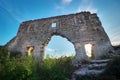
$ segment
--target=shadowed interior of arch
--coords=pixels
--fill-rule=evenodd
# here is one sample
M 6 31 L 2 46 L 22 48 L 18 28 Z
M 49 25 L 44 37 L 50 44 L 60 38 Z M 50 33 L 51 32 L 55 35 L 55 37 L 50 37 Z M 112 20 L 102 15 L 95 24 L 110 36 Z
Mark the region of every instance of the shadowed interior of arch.
M 55 36 L 57 35 L 53 36 L 52 36 L 50 41 L 49 42 L 45 47 L 45 56 L 53 57 L 54 58 L 58 58 L 62 56 L 68 56 L 66 57 L 71 56 L 75 56 L 75 52 L 74 45 L 69 41 L 67 39 L 60 36 Z

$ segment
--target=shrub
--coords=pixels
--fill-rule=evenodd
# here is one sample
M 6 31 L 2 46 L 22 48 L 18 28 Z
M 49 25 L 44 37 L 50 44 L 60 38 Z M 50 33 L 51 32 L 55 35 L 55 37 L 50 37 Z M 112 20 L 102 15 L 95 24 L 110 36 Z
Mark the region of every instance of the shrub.
M 0 73 L 0 78 L 3 80 L 30 80 L 32 74 L 32 70 L 31 67 L 32 63 L 29 57 L 27 58 L 26 58 L 22 60 L 18 60 L 14 58 L 15 59 L 9 60 L 3 65 L 4 67 L 2 71 Z
M 116 45 L 118 46 L 113 46 L 114 50 L 120 49 L 120 45 Z
M 8 57 L 9 59 L 10 51 L 5 48 L 6 47 L 0 46 L 0 62 L 5 61 Z
M 22 56 L 21 52 L 15 51 L 11 51 L 10 54 L 10 58 L 20 58 Z
M 47 57 L 44 61 L 43 63 L 40 63 L 32 58 L 32 56 L 22 58 L 18 57 L 16 57 L 16 54 L 14 57 L 10 58 L 10 54 L 9 54 L 10 52 L 6 49 L 4 47 L 0 47 L 0 61 L 1 59 L 0 64 L 0 80 L 66 80 L 71 77 L 72 72 L 74 71 L 74 67 L 71 64 L 71 60 L 73 59 L 73 55 L 72 57 L 65 57 L 57 58 L 59 59 Z
M 39 76 L 39 80 L 66 80 L 71 77 L 71 74 L 73 71 L 74 70 L 72 65 L 71 64 L 71 58 L 70 57 L 66 58 L 68 57 L 62 57 L 57 59 L 53 58 L 55 59 L 49 58 L 45 59 L 43 64 L 39 65 L 37 72 L 40 77 Z M 47 78 L 46 76 L 47 74 Z
M 99 58 L 102 59 L 107 59 L 111 58 L 111 54 L 110 54 L 106 53 L 108 54 L 104 54 Z

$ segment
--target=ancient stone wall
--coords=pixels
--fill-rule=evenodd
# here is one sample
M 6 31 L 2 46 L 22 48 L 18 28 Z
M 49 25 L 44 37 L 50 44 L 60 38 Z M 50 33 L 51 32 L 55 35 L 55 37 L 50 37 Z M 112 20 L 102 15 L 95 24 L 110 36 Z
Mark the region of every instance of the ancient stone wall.
M 45 47 L 48 43 L 53 35 L 58 35 L 67 38 L 74 46 L 76 54 L 74 61 L 75 62 L 77 62 L 83 60 L 87 60 L 88 58 L 88 56 L 86 54 L 84 45 L 89 43 L 92 44 L 93 48 L 92 53 L 94 55 L 94 59 L 98 59 L 104 54 L 108 53 L 109 50 L 112 49 L 110 41 L 102 26 L 102 25 L 97 15 L 96 14 L 92 14 L 89 12 L 82 12 L 80 13 L 72 14 L 68 15 L 64 15 L 60 16 L 46 18 L 35 20 L 28 21 L 21 23 L 20 27 L 16 36 L 9 42 L 7 44 L 8 49 L 12 51 L 17 51 L 22 52 L 23 56 L 27 54 L 25 54 L 27 51 L 29 49 L 27 48 L 32 46 L 34 48 L 33 53 L 33 55 L 36 59 L 43 60 Z M 54 23 L 56 24 L 56 27 L 52 27 L 53 22 Z

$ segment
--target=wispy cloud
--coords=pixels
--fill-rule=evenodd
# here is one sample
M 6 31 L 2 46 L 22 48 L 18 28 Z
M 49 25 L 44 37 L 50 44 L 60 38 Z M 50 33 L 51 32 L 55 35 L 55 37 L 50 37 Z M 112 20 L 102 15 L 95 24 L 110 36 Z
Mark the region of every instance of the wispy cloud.
M 120 32 L 118 32 L 114 34 L 113 32 L 113 35 L 110 36 L 110 38 L 112 42 L 119 41 L 120 41 Z
M 93 7 L 90 5 L 88 6 L 80 6 L 77 10 L 77 12 L 86 11 L 90 11 L 92 13 L 97 13 L 97 9 Z
M 56 7 L 54 8 L 59 9 L 63 9 L 67 6 L 73 1 L 71 0 L 61 0 L 61 3 L 56 5 Z
M 62 0 L 62 4 L 66 4 L 64 5 L 69 4 L 73 1 L 71 0 Z
M 97 13 L 98 9 L 97 11 L 97 8 L 94 7 L 92 3 L 92 0 L 81 0 L 80 6 L 78 7 L 77 12 L 86 11 L 90 11 L 92 13 Z
M 120 27 L 114 27 L 114 29 L 110 29 L 109 32 L 109 36 L 112 42 L 120 41 L 120 31 L 119 33 Z
M 46 51 L 50 52 L 54 52 L 55 50 L 51 48 L 46 48 Z
M 22 17 L 24 16 L 20 14 L 23 14 L 18 10 L 14 8 L 9 4 L 5 1 L 3 0 L 1 0 L 0 3 L 0 7 L 1 7 L 5 10 L 15 19 L 19 22 L 20 22 L 26 18 Z
M 112 38 L 113 41 L 117 41 L 120 40 L 120 35 L 117 35 L 113 37 Z

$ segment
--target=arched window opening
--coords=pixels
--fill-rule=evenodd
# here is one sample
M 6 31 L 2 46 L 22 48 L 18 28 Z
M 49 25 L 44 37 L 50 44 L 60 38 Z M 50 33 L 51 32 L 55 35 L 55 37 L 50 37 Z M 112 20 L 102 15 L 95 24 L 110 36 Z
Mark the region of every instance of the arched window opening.
M 57 58 L 65 56 L 67 57 L 71 56 L 75 56 L 75 52 L 74 45 L 65 38 L 64 38 L 60 36 L 52 36 L 51 40 L 50 41 L 46 47 L 45 48 L 45 57 L 48 56 L 53 58 Z
M 27 49 L 27 55 L 30 56 L 32 55 L 34 50 L 34 46 L 28 46 Z
M 92 44 L 88 43 L 90 44 L 85 44 L 85 48 L 86 54 L 89 58 L 91 58 L 93 53 L 92 54 L 93 50 L 92 52 L 93 47 Z

